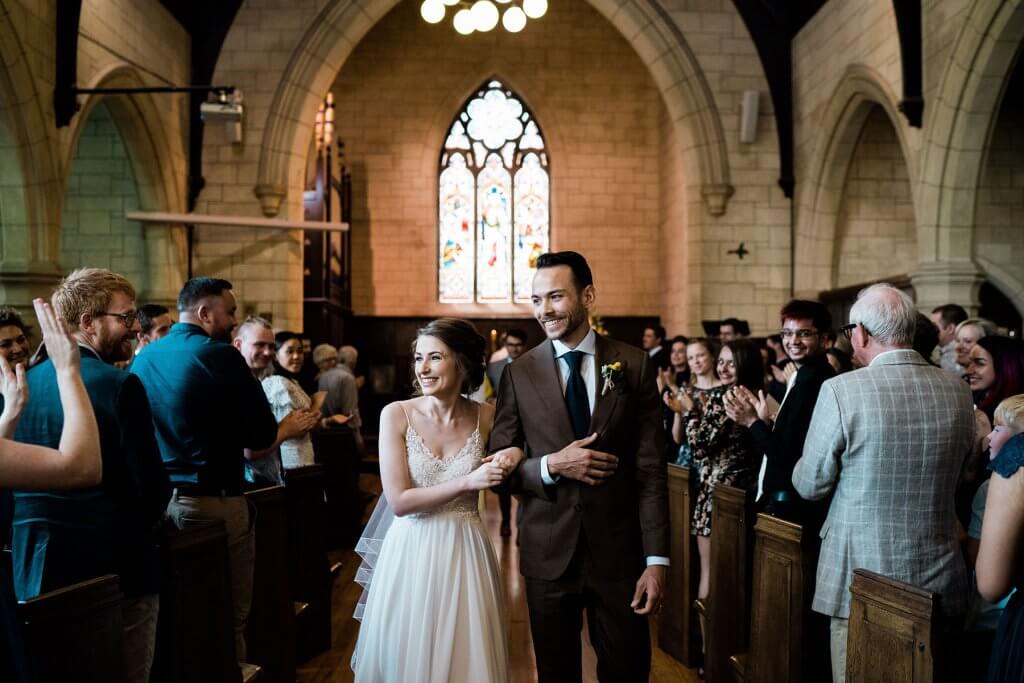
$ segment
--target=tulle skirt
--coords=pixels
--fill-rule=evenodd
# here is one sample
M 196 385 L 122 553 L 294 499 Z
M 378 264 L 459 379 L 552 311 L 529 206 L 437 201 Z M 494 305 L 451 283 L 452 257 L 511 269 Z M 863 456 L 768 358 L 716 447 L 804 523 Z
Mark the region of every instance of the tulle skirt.
M 447 513 L 418 518 L 396 518 L 385 536 L 368 591 L 361 627 L 352 661 L 356 683 L 501 683 L 508 680 L 507 636 L 500 570 L 491 544 L 475 514 Z

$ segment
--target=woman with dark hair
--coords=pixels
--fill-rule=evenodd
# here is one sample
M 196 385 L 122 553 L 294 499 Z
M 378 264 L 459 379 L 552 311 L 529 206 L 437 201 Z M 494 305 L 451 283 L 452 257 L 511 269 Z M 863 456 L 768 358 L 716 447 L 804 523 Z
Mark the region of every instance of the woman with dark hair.
M 977 340 L 969 353 L 965 376 L 972 390 L 982 396 L 977 406 L 991 422 L 995 409 L 1002 400 L 1017 394 L 1024 393 L 1024 342 L 1014 338 L 998 336 L 986 336 Z
M 709 573 L 710 569 L 712 492 L 716 485 L 722 484 L 751 490 L 757 482 L 754 467 L 755 448 L 748 430 L 727 418 L 724 402 L 725 393 L 734 385 L 746 387 L 756 396 L 763 388 L 764 375 L 761 355 L 756 345 L 747 340 L 734 340 L 723 345 L 718 355 L 716 367 L 720 384 L 706 392 L 702 401 L 692 401 L 687 409 L 681 413 L 679 421 L 685 423 L 685 433 L 698 473 L 698 490 L 691 526 L 691 534 L 696 535 L 700 560 L 700 572 L 698 599 L 701 610 L 709 592 Z
M 478 493 L 501 483 L 518 462 L 496 462 L 485 458 L 485 446 L 493 424 L 494 407 L 464 398 L 484 381 L 486 342 L 469 322 L 443 317 L 419 330 L 413 348 L 413 367 L 417 396 L 390 404 L 381 413 L 379 450 L 383 495 L 356 549 L 365 557 L 359 576 L 368 588 L 355 613 L 362 623 L 352 662 L 356 683 L 420 680 L 464 683 L 509 680 L 502 585 L 498 562 L 478 514 Z
M 20 364 L 27 369 L 30 353 L 30 349 L 26 332 L 27 328 L 22 319 L 15 309 L 8 307 L 0 307 L 0 357 L 4 358 L 12 368 Z

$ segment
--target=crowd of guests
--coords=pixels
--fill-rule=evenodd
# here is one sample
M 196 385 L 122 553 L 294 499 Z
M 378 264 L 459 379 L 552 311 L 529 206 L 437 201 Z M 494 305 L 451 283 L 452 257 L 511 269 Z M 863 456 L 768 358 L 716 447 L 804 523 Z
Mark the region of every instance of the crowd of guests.
M 227 532 L 237 661 L 246 661 L 245 627 L 252 595 L 254 536 L 244 490 L 254 485 L 286 483 L 285 471 L 314 463 L 320 452 L 357 454 L 361 444 L 354 348 L 317 347 L 318 367 L 307 361 L 299 333 L 274 330 L 267 320 L 253 316 L 236 325 L 236 305 L 230 281 L 203 277 L 190 279 L 178 294 L 176 323 L 167 307 L 152 304 L 136 306 L 136 291 L 126 278 L 106 269 L 86 268 L 71 272 L 54 290 L 50 304 L 37 300 L 35 307 L 44 342 L 31 354 L 26 324 L 14 309 L 0 308 L 0 439 L 0 544 L 11 546 L 12 575 L 0 565 L 0 681 L 31 681 L 15 619 L 14 603 L 97 576 L 118 574 L 123 595 L 123 672 L 125 681 L 148 681 L 154 653 L 161 575 L 159 544 L 161 523 L 184 529 L 212 520 L 223 520 Z M 327 490 L 328 505 L 339 498 Z
M 802 524 L 807 536 L 821 540 L 813 607 L 823 620 L 806 646 L 829 648 L 834 681 L 844 680 L 852 570 L 862 567 L 939 593 L 948 631 L 960 634 L 960 673 L 973 680 L 1019 680 L 1024 672 L 1024 611 L 1014 590 L 1021 577 L 1015 561 L 1024 528 L 1024 474 L 1018 473 L 1024 454 L 1024 354 L 1024 343 L 954 304 L 937 307 L 929 317 L 917 312 L 909 296 L 889 285 L 877 285 L 862 291 L 845 324 L 836 328 L 827 307 L 816 301 L 792 300 L 780 310 L 780 333 L 758 341 L 747 338 L 743 320 L 723 320 L 717 338 L 668 338 L 663 327 L 647 327 L 641 343 L 661 370 L 659 382 L 666 408 L 664 425 L 671 447 L 667 459 L 696 473 L 697 491 L 690 532 L 696 536 L 701 565 L 697 605 L 702 627 L 709 587 L 712 491 L 718 483 L 755 491 L 757 510 Z

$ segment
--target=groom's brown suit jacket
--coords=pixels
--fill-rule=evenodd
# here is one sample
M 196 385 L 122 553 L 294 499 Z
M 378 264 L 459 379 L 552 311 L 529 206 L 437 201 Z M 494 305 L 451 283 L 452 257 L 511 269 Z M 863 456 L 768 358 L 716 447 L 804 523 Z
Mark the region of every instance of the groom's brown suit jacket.
M 556 453 L 575 439 L 559 378 L 559 370 L 551 341 L 546 341 L 507 366 L 499 389 L 495 421 L 488 445 L 491 453 L 510 447 L 523 448 L 527 457 L 506 482 L 512 493 L 521 494 L 522 515 L 519 523 L 521 572 L 532 579 L 555 580 L 564 574 L 583 534 L 589 553 L 589 571 L 602 578 L 615 579 L 640 576 L 647 556 L 669 557 L 669 527 L 666 468 L 659 398 L 655 377 L 657 369 L 644 351 L 597 335 L 594 369 L 596 376 L 596 402 L 590 431 L 600 434 L 590 448 L 611 453 L 620 459 L 614 475 L 595 487 L 562 476 L 555 485 L 544 485 L 540 470 L 541 456 Z M 619 361 L 623 364 L 623 380 L 602 396 L 601 366 Z

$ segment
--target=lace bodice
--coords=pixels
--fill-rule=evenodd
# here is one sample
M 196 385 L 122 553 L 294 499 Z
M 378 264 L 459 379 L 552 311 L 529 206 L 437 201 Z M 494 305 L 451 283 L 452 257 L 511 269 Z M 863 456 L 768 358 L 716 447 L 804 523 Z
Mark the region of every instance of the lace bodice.
M 406 443 L 408 464 L 411 478 L 414 485 L 421 488 L 440 484 L 468 474 L 479 466 L 484 450 L 479 425 L 469 437 L 461 449 L 453 455 L 443 458 L 433 453 L 413 427 L 409 425 L 406 432 Z M 479 517 L 477 492 L 468 492 L 430 512 L 418 513 L 409 517 L 419 518 L 446 513 L 455 513 L 475 517 Z

